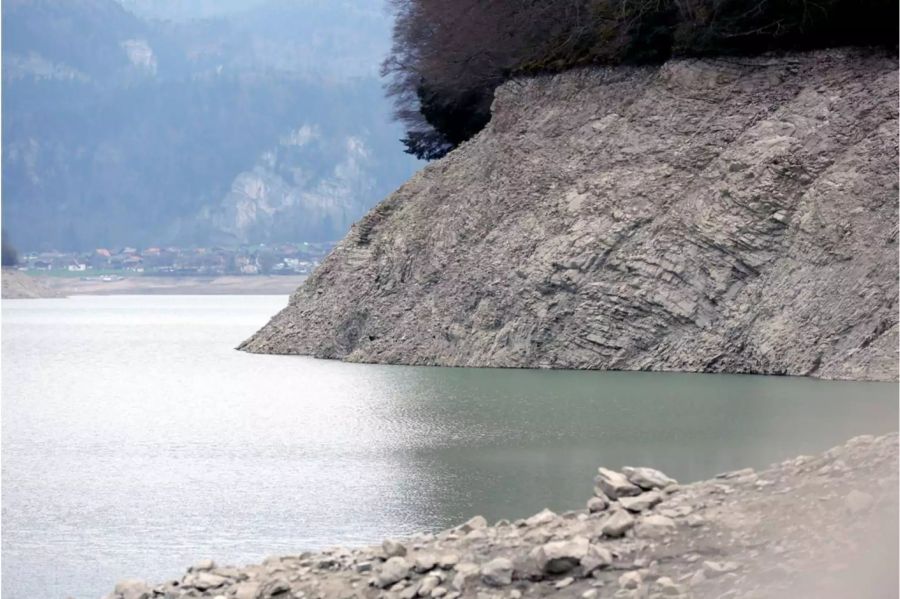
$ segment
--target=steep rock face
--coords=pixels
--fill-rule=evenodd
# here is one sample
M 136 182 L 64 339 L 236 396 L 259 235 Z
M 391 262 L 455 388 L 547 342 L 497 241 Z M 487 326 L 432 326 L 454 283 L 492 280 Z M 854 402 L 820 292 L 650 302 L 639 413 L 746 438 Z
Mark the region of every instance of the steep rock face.
M 357 361 L 440 365 L 777 373 L 853 379 L 897 379 L 898 328 L 897 245 L 898 171 L 897 58 L 861 50 L 838 49 L 785 56 L 671 61 L 661 67 L 589 69 L 511 82 L 497 90 L 491 124 L 476 138 L 420 172 L 362 219 L 278 315 L 240 348 L 256 352 L 303 354 Z

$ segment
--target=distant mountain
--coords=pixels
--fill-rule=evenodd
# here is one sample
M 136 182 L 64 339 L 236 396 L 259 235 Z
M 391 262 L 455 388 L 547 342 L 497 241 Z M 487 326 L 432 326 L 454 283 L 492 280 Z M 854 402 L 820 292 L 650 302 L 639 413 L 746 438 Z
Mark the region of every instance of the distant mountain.
M 388 48 L 390 21 L 380 2 L 249 1 L 194 5 L 194 12 L 177 12 L 186 3 L 129 0 L 6 0 L 3 4 L 3 216 L 5 228 L 20 249 L 81 249 L 112 245 L 245 243 L 338 240 L 356 219 L 409 176 L 419 165 L 402 152 L 401 129 L 392 123 L 377 74 L 377 64 Z

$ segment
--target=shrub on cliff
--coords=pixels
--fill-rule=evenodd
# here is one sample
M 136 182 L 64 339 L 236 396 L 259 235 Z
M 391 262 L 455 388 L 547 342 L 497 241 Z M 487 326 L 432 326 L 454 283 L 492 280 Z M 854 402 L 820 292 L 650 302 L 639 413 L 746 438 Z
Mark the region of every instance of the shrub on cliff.
M 561 70 L 585 64 L 626 64 L 662 62 L 672 56 L 723 54 L 751 54 L 780 49 L 793 50 L 842 45 L 882 45 L 896 48 L 898 31 L 898 2 L 894 0 L 457 0 L 391 0 L 396 17 L 392 50 L 382 67 L 399 119 L 407 126 L 406 151 L 426 160 L 439 157 L 479 131 L 489 120 L 494 88 L 515 74 Z

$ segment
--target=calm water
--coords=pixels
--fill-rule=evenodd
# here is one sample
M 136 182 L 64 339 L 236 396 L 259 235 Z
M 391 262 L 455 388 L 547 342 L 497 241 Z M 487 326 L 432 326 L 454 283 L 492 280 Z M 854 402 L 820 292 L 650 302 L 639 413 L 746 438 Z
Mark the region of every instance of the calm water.
M 204 556 L 226 563 L 242 563 L 310 548 L 366 543 L 419 530 L 445 528 L 480 512 L 490 519 L 526 516 L 546 506 L 559 510 L 582 506 L 590 494 L 595 466 L 653 465 L 686 482 L 733 468 L 764 465 L 799 453 L 818 452 L 855 434 L 893 431 L 899 415 L 896 384 L 839 383 L 775 377 L 422 368 L 356 365 L 294 357 L 248 355 L 231 349 L 286 303 L 286 297 L 122 296 L 2 302 L 2 594 L 4 598 L 101 597 L 120 577 L 137 576 L 161 582 Z

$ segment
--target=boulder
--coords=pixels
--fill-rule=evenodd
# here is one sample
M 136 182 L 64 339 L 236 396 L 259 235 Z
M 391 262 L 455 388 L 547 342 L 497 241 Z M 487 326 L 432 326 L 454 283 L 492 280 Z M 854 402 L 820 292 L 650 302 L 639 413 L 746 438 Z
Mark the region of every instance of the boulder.
M 642 467 L 623 467 L 622 472 L 630 482 L 646 490 L 657 489 L 661 489 L 673 484 L 677 484 L 676 480 L 669 477 L 660 471 L 652 468 Z
M 546 574 L 560 574 L 568 572 L 580 564 L 582 558 L 587 555 L 590 544 L 587 538 L 581 537 L 575 537 L 567 541 L 558 541 L 547 543 L 537 548 L 535 552 L 535 563 L 539 570 Z
M 631 571 L 622 574 L 618 580 L 619 585 L 621 588 L 630 590 L 639 588 L 642 583 L 642 577 L 640 573 L 636 571 Z
M 414 560 L 414 568 L 417 573 L 425 573 L 435 568 L 438 560 L 437 556 L 434 553 L 427 552 L 416 553 Z
M 473 517 L 465 523 L 459 526 L 458 528 L 463 534 L 468 533 L 474 530 L 483 529 L 487 527 L 487 520 L 482 516 L 478 515 Z
M 525 520 L 526 526 L 533 527 L 551 523 L 558 515 L 554 512 L 545 508 L 545 509 Z
M 633 496 L 641 493 L 641 488 L 630 482 L 624 474 L 601 467 L 598 470 L 598 474 L 595 478 L 595 482 L 597 486 L 604 494 L 610 498 L 615 499 L 626 496 Z
M 436 576 L 424 576 L 417 587 L 417 594 L 422 597 L 430 597 L 435 588 L 438 588 L 440 581 Z
M 612 555 L 610 551 L 604 547 L 592 544 L 589 548 L 587 553 L 580 561 L 583 575 L 588 576 L 595 570 L 611 565 L 612 561 Z
M 142 580 L 134 579 L 126 579 L 116 583 L 114 590 L 114 595 L 123 599 L 146 599 L 150 597 L 151 593 L 150 587 Z
M 659 503 L 663 500 L 663 495 L 658 491 L 654 490 L 642 493 L 640 495 L 628 497 L 620 497 L 618 501 L 622 507 L 629 511 L 637 513 L 645 511 Z
M 500 557 L 492 560 L 482 566 L 481 571 L 482 580 L 486 585 L 497 587 L 511 584 L 514 567 L 512 561 L 506 558 Z
M 411 568 L 409 562 L 401 556 L 395 556 L 388 559 L 382 566 L 377 576 L 377 585 L 382 588 L 388 587 L 404 579 L 409 575 Z
M 476 564 L 468 562 L 459 563 L 455 568 L 456 574 L 451 582 L 451 586 L 457 591 L 462 592 L 469 583 L 472 580 L 478 577 L 480 570 L 479 566 Z
M 595 513 L 603 511 L 609 506 L 609 502 L 607 497 L 604 494 L 600 495 L 596 495 L 587 501 L 587 508 L 590 513 Z
M 634 526 L 635 520 L 627 511 L 620 509 L 616 509 L 601 527 L 601 534 L 608 537 L 621 537 L 630 529 Z
M 382 550 L 387 558 L 396 557 L 404 557 L 407 552 L 406 546 L 396 540 L 387 539 L 382 544 Z

